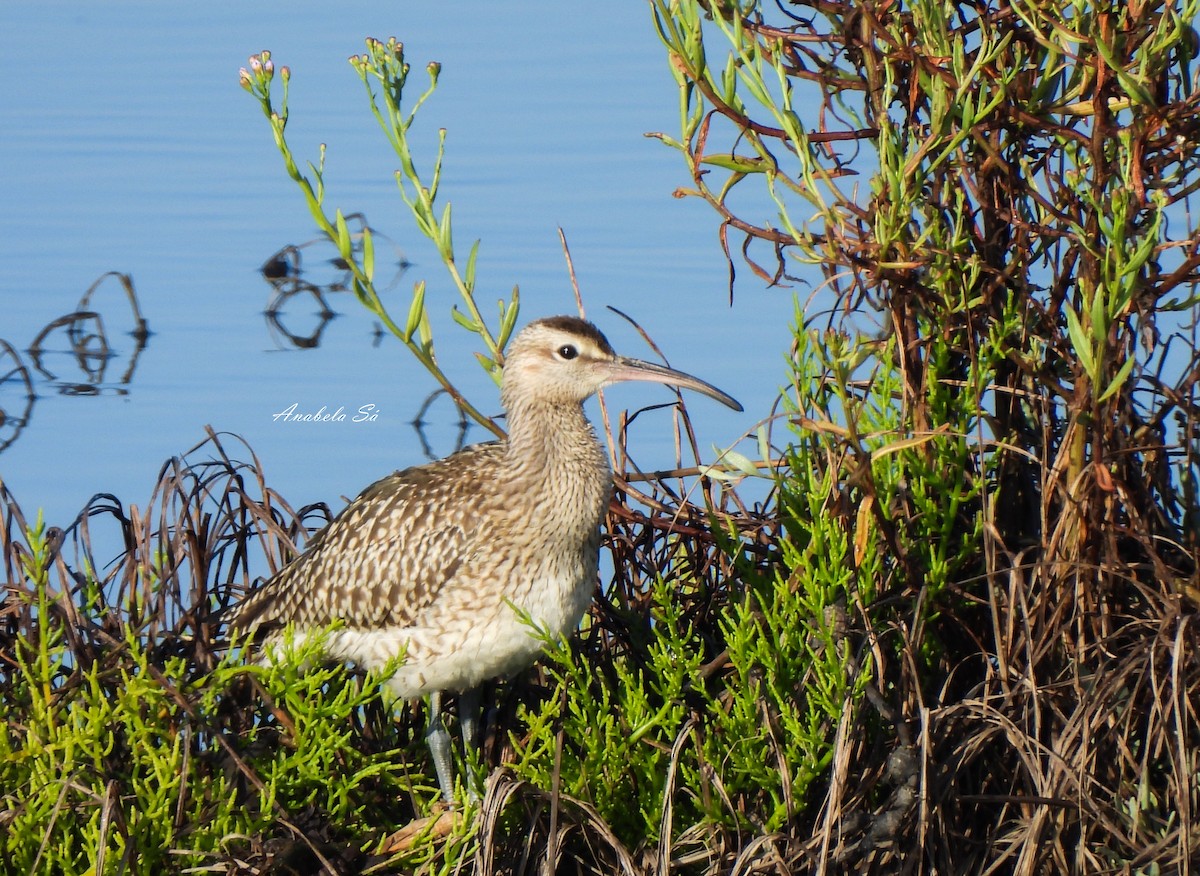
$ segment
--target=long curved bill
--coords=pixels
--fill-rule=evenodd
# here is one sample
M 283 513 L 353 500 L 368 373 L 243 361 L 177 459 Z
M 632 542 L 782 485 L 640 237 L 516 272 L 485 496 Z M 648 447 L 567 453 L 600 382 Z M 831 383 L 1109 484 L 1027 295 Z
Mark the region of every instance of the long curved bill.
M 609 368 L 609 382 L 628 381 L 638 381 L 662 383 L 682 389 L 690 389 L 708 396 L 739 412 L 743 411 L 743 406 L 728 394 L 709 383 L 686 373 L 653 363 L 627 357 L 618 356 Z

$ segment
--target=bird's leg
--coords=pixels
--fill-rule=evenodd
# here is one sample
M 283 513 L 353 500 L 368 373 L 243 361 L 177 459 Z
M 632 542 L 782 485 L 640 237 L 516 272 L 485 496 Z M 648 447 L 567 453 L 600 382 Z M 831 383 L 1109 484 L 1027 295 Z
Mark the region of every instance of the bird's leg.
M 453 806 L 453 763 L 450 737 L 444 722 L 441 705 L 441 692 L 433 692 L 429 699 L 429 711 L 426 738 L 432 757 L 440 788 L 447 805 Z
M 476 744 L 481 703 L 481 689 L 477 687 L 461 693 L 458 698 L 459 718 L 465 748 L 473 748 Z
M 463 740 L 465 760 L 468 766 L 469 773 L 467 787 L 467 792 L 472 800 L 478 800 L 480 796 L 475 774 L 470 769 L 472 759 L 469 754 L 473 751 L 478 753 L 477 742 L 481 701 L 481 688 L 477 687 L 461 693 L 458 698 L 458 706 L 460 727 Z

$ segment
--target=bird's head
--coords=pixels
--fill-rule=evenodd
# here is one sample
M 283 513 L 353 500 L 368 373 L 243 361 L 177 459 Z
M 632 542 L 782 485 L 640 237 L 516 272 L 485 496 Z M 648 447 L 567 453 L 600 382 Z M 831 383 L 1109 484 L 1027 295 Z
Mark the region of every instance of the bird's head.
M 534 321 L 520 331 L 512 341 L 504 363 L 502 397 L 506 409 L 522 402 L 534 400 L 561 404 L 580 403 L 607 385 L 622 381 L 644 381 L 662 383 L 703 393 L 738 411 L 743 408 L 736 400 L 710 384 L 691 375 L 659 365 L 618 355 L 601 332 L 591 323 L 575 317 L 557 316 Z

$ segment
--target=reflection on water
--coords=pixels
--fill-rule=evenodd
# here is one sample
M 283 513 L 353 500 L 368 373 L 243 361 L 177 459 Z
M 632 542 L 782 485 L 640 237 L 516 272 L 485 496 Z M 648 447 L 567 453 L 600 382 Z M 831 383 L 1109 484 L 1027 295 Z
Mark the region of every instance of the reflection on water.
M 329 287 L 323 287 L 291 275 L 268 279 L 273 289 L 273 293 L 265 311 L 269 331 L 275 343 L 282 347 L 290 347 L 298 349 L 312 349 L 320 346 L 321 334 L 336 314 L 331 308 L 325 297 Z M 308 320 L 309 324 L 303 328 L 289 327 L 284 321 L 290 317 L 297 320 Z M 315 311 L 303 311 L 301 307 L 296 307 L 298 298 L 300 304 L 315 302 L 319 308 Z
M 65 396 L 95 396 L 107 391 L 119 395 L 127 395 L 135 374 L 139 358 L 151 334 L 141 310 L 132 280 L 129 275 L 113 271 L 102 275 L 85 292 L 74 311 L 53 319 L 42 328 L 28 346 L 27 353 L 33 369 Z M 12 445 L 31 420 L 37 398 L 30 372 L 17 350 L 5 339 L 0 338 L 0 453 Z M 122 289 L 132 317 L 132 328 L 126 332 L 136 342 L 124 362 L 111 343 L 101 310 L 93 302 L 101 290 L 111 289 L 115 285 Z
M 62 396 L 128 395 L 141 357 L 152 333 L 142 311 L 131 275 L 111 270 L 101 276 L 87 288 L 74 310 L 46 322 L 26 348 L 26 357 L 8 340 L 0 337 L 0 453 L 15 443 L 32 420 L 38 398 L 34 383 L 39 375 Z M 324 249 L 337 253 L 329 239 L 322 237 L 284 246 L 265 261 L 259 271 L 272 290 L 264 313 L 270 333 L 280 347 L 299 349 L 319 348 L 324 330 L 337 314 L 327 296 L 351 292 L 350 272 L 341 257 L 325 255 L 304 265 L 303 251 Z M 383 233 L 369 227 L 362 213 L 346 217 L 359 225 L 353 236 L 356 254 L 360 254 L 365 230 L 377 240 L 391 246 L 396 255 L 396 272 L 386 288 L 394 288 L 410 265 L 397 245 Z M 107 307 L 110 323 L 117 323 L 121 310 L 113 289 L 123 291 L 131 325 L 123 331 L 136 342 L 125 356 L 117 353 L 103 314 Z M 424 400 L 411 423 L 427 459 L 438 458 L 425 431 L 427 415 L 444 390 L 436 390 Z M 451 398 L 457 412 L 458 435 L 453 450 L 463 448 L 470 423 L 461 407 Z M 328 275 L 316 283 L 302 276 L 314 266 Z M 376 347 L 385 335 L 377 324 L 373 337 Z M 316 303 L 315 311 L 296 305 L 302 302 Z M 296 326 L 299 320 L 309 320 L 303 327 Z
M 15 442 L 29 421 L 35 398 L 31 377 L 19 354 L 7 341 L 0 339 L 0 452 Z
M 326 295 L 351 291 L 351 271 L 328 237 L 321 236 L 299 244 L 287 244 L 269 257 L 260 267 L 260 272 L 273 291 L 265 311 L 268 328 L 274 340 L 283 348 L 310 349 L 320 346 L 322 332 L 337 313 L 330 305 Z M 375 247 L 387 243 L 395 253 L 395 274 L 381 289 L 394 288 L 410 265 L 401 248 L 385 234 L 370 226 L 361 212 L 345 216 L 348 227 L 357 226 L 357 230 L 350 232 L 355 260 L 361 260 L 364 239 L 369 232 Z M 309 270 L 314 266 L 321 272 L 334 271 L 328 278 L 315 280 L 305 277 L 304 251 L 310 248 L 324 250 L 317 259 L 309 258 Z M 289 320 L 307 320 L 303 329 L 284 323 Z M 378 345 L 383 336 L 382 330 L 377 324 L 373 342 Z M 301 311 L 305 303 L 316 303 L 317 311 Z
M 411 424 L 417 435 L 425 458 L 431 461 L 437 459 L 442 455 L 435 451 L 429 439 L 426 428 L 429 423 L 425 418 L 436 401 L 443 397 L 448 400 L 457 413 L 458 432 L 452 453 L 461 450 L 466 444 L 466 438 L 472 423 L 465 410 L 447 390 L 439 388 L 428 395 L 420 407 Z
M 337 314 L 329 302 L 331 297 L 352 291 L 352 272 L 327 236 L 322 236 L 297 244 L 287 244 L 264 261 L 259 271 L 272 290 L 264 315 L 272 337 L 281 348 L 312 349 L 320 346 L 323 332 Z M 445 453 L 436 451 L 425 428 L 430 424 L 427 419 L 436 402 L 444 397 L 453 408 L 457 424 L 457 435 L 450 452 L 456 452 L 465 446 L 471 421 L 462 405 L 443 387 L 430 393 L 420 405 L 411 423 L 424 457 L 429 460 L 439 459 Z M 363 243 L 368 232 L 374 246 L 390 245 L 395 254 L 395 275 L 381 289 L 386 291 L 396 287 L 410 265 L 399 246 L 385 234 L 370 226 L 362 212 L 346 216 L 347 225 L 358 226 L 351 234 L 353 257 L 361 263 L 363 255 Z M 376 347 L 388 336 L 381 325 L 376 321 L 372 342 Z M 304 275 L 315 267 L 326 279 L 313 281 Z M 319 258 L 310 257 L 305 267 L 305 250 L 319 253 Z M 315 309 L 305 309 L 306 304 L 316 304 Z M 374 262 L 378 257 L 378 248 L 372 256 Z

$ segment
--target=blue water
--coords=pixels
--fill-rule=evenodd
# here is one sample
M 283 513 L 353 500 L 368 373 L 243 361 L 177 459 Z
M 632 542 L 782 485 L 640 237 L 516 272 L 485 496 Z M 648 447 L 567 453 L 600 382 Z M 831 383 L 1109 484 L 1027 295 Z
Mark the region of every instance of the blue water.
M 767 413 L 784 376 L 792 296 L 743 274 L 731 308 L 715 215 L 700 202 L 671 197 L 688 179 L 681 158 L 644 132 L 678 133 L 678 98 L 645 4 L 536 3 L 174 4 L 135 2 L 116 5 L 4 4 L 0 16 L 0 336 L 23 352 L 46 323 L 73 310 L 84 290 L 107 270 L 130 273 L 152 334 L 127 385 L 119 384 L 136 348 L 127 307 L 115 283 L 97 295 L 114 352 L 99 393 L 64 395 L 59 384 L 83 380 L 59 335 L 51 358 L 58 382 L 38 375 L 33 415 L 17 441 L 0 455 L 0 474 L 29 516 L 44 507 L 49 521 L 62 526 L 98 491 L 144 505 L 164 460 L 202 440 L 205 426 L 242 435 L 260 456 L 268 482 L 295 504 L 351 496 L 380 475 L 425 459 L 409 421 L 434 384 L 394 338 L 373 343 L 375 324 L 346 294 L 329 300 L 338 317 L 325 326 L 318 347 L 300 351 L 284 342 L 262 315 L 272 291 L 257 269 L 278 248 L 316 236 L 299 192 L 287 177 L 257 105 L 238 85 L 238 69 L 252 52 L 268 49 L 293 71 L 290 138 L 299 156 L 314 159 L 325 141 L 330 208 L 361 212 L 400 249 L 389 258 L 412 261 L 388 294 L 402 318 L 415 279 L 426 279 L 442 364 L 485 411 L 498 411 L 496 389 L 472 358 L 473 341 L 449 322 L 454 290 L 433 249 L 420 238 L 394 187 L 395 160 L 370 115 L 361 83 L 346 61 L 367 36 L 402 38 L 421 87 L 427 60 L 443 62 L 441 85 L 417 122 L 428 168 L 436 128 L 448 129 L 443 193 L 454 205 L 455 234 L 463 253 L 480 237 L 480 299 L 488 312 L 519 283 L 523 320 L 575 309 L 556 229 L 566 230 L 588 311 L 622 353 L 649 357 L 638 336 L 604 306 L 616 306 L 644 324 L 676 367 L 695 372 L 740 398 L 748 412 L 739 416 L 700 396 L 690 402 L 702 449 L 730 443 Z M 642 468 L 670 467 L 675 460 L 668 414 L 640 418 L 632 449 Z M 271 417 L 294 403 L 301 412 L 376 405 L 374 422 L 284 425 Z M 441 404 L 427 418 L 434 453 L 454 450 L 458 417 Z M 664 387 L 630 385 L 608 391 L 609 405 L 631 408 L 672 398 Z M 315 302 L 300 301 L 286 315 L 302 334 L 318 323 Z M 315 246 L 304 253 L 313 275 L 333 275 Z

